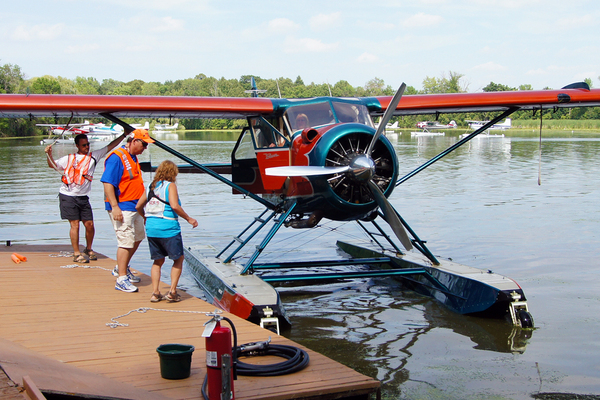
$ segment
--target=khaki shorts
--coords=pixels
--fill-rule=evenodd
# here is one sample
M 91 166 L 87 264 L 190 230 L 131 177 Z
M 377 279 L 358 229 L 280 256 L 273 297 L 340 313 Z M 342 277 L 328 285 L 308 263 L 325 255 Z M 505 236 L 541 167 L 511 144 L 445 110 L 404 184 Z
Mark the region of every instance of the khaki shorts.
M 115 231 L 118 244 L 118 247 L 125 248 L 133 248 L 135 242 L 142 241 L 145 237 L 145 232 L 144 219 L 138 212 L 126 211 L 122 211 L 123 217 L 123 222 L 115 221 L 110 210 L 108 213 L 114 229 Z

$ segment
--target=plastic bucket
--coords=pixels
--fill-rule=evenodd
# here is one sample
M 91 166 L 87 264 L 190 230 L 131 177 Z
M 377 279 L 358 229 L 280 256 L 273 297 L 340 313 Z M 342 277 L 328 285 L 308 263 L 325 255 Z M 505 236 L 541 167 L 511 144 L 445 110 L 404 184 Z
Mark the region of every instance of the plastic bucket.
M 192 354 L 195 348 L 191 345 L 181 344 L 162 344 L 157 349 L 158 355 L 159 353 L 161 376 L 165 379 L 184 379 L 190 377 Z

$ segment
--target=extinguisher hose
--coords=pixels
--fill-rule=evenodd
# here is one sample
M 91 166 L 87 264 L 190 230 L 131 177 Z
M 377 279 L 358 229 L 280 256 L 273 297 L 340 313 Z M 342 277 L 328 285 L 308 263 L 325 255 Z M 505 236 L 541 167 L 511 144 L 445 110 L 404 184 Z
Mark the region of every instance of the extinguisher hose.
M 221 317 L 226 320 L 231 327 L 233 335 L 233 344 L 232 359 L 234 379 L 237 379 L 237 375 L 252 376 L 278 376 L 293 373 L 303 369 L 309 364 L 309 356 L 307 352 L 294 346 L 280 345 L 265 343 L 264 347 L 258 350 L 255 349 L 248 351 L 241 350 L 247 345 L 237 346 L 237 333 L 233 323 L 228 317 Z M 286 361 L 270 364 L 256 365 L 238 361 L 239 357 L 263 356 L 265 355 L 278 356 L 286 359 Z M 207 374 L 203 383 L 201 390 L 204 399 L 208 399 L 207 390 Z
M 251 356 L 261 356 L 268 355 L 281 357 L 287 360 L 279 363 L 258 365 L 237 361 L 237 374 L 247 376 L 275 376 L 293 373 L 301 370 L 307 366 L 309 362 L 309 356 L 307 352 L 296 347 L 285 345 L 268 344 L 264 350 L 245 352 L 237 348 L 236 355 L 236 359 L 242 356 L 248 357 Z

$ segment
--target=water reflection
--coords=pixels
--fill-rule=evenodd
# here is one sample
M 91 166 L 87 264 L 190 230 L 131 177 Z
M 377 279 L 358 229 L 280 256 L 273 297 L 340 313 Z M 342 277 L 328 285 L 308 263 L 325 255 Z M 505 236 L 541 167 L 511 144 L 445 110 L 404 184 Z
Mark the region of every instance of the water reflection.
M 537 185 L 540 149 L 538 138 L 489 138 L 460 149 L 395 189 L 390 200 L 436 256 L 449 257 L 459 263 L 492 270 L 517 280 L 525 291 L 538 328 L 534 332 L 516 331 L 507 323 L 457 316 L 430 300 L 406 291 L 393 279 L 361 280 L 310 287 L 280 287 L 284 303 L 294 324 L 288 337 L 382 381 L 384 398 L 530 398 L 531 392 L 600 393 L 600 370 L 596 367 L 600 349 L 600 281 L 594 278 L 598 273 L 595 261 L 600 243 L 600 162 L 600 139 L 554 139 L 541 141 L 542 186 Z M 40 139 L 0 140 L 0 159 L 5 173 L 0 176 L 0 238 L 17 242 L 66 244 L 68 240 L 68 225 L 59 219 L 57 195 L 61 177 L 47 167 Z M 195 230 L 182 226 L 185 245 L 211 245 L 220 250 L 263 209 L 253 201 L 231 194 L 231 189 L 204 175 L 179 175 L 178 180 L 183 207 L 202 224 Z M 201 163 L 228 162 L 238 133 L 186 132 L 164 142 Z M 283 256 L 286 241 L 290 243 L 286 257 L 325 256 L 336 255 L 335 238 L 310 229 L 306 241 L 300 241 L 296 231 L 282 230 L 281 240 L 267 257 Z M 394 145 L 400 160 L 400 175 L 406 174 L 456 141 L 453 137 L 438 137 L 422 142 L 400 135 Z M 91 200 L 96 218 L 96 250 L 115 258 L 115 235 L 102 205 L 102 189 L 99 180 L 94 180 Z M 148 273 L 150 265 L 147 247 L 144 243 L 132 261 L 134 267 Z M 334 236 L 356 235 L 355 223 L 324 227 Z M 151 145 L 142 158 L 156 163 L 173 157 Z M 202 295 L 187 274 L 180 282 L 193 294 Z M 168 282 L 168 267 L 162 279 Z

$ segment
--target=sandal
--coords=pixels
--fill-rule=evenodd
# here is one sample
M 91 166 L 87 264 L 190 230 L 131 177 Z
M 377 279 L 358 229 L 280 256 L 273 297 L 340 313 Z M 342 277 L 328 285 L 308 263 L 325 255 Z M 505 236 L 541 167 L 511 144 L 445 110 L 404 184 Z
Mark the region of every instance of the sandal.
M 150 301 L 154 303 L 157 302 L 161 301 L 163 299 L 163 295 L 159 293 L 160 294 L 157 294 L 153 293 L 151 297 Z
M 181 300 L 181 296 L 177 293 L 174 294 L 169 291 L 167 294 L 167 295 L 164 296 L 168 302 L 178 302 Z
M 91 261 L 95 261 L 97 260 L 97 256 L 95 252 L 93 250 L 86 248 L 85 248 L 83 252 Z
M 73 261 L 79 263 L 89 263 L 89 261 L 88 257 L 82 254 L 78 254 L 73 256 Z

